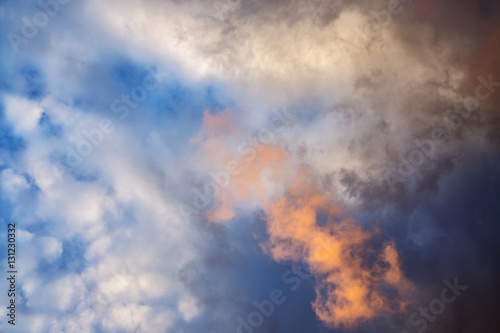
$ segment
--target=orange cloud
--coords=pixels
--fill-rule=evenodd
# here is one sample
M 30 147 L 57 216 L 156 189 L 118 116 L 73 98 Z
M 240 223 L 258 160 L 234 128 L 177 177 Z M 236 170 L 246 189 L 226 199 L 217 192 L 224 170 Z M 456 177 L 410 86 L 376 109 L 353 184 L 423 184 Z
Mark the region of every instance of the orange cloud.
M 210 114 L 208 110 L 204 110 L 204 115 L 202 129 L 203 133 L 207 135 L 223 135 L 234 134 L 238 132 L 238 131 L 234 123 L 234 114 L 228 110 L 224 110 L 214 115 Z
M 239 164 L 239 172 L 237 176 L 232 177 L 227 187 L 220 192 L 216 198 L 216 204 L 208 213 L 207 218 L 213 222 L 224 222 L 235 216 L 234 209 L 237 203 L 245 200 L 259 203 L 267 197 L 270 191 L 269 186 L 275 183 L 280 183 L 286 176 L 286 171 L 283 169 L 285 160 L 284 152 L 280 148 L 264 145 L 260 145 L 260 147 L 252 148 L 256 154 L 250 160 L 241 156 L 232 157 Z
M 281 148 L 265 145 L 247 146 L 244 156 L 230 150 L 235 146 L 225 143 L 238 130 L 232 131 L 223 130 L 225 126 L 233 126 L 230 121 L 214 120 L 210 115 L 207 121 L 216 125 L 219 134 L 204 138 L 200 144 L 200 148 L 213 149 L 210 143 L 215 137 L 218 141 L 216 159 L 223 155 L 232 157 L 239 165 L 239 174 L 231 177 L 228 186 L 220 191 L 216 197 L 214 207 L 206 214 L 210 221 L 221 223 L 235 216 L 235 206 L 239 203 L 251 203 L 264 209 L 269 237 L 268 241 L 260 247 L 276 261 L 306 262 L 316 278 L 317 284 L 316 288 L 317 298 L 313 303 L 313 307 L 319 319 L 329 326 L 351 328 L 380 316 L 399 312 L 405 308 L 406 301 L 413 289 L 402 273 L 399 257 L 393 243 L 388 242 L 377 252 L 371 244 L 376 231 L 370 231 L 363 227 L 360 222 L 348 216 L 335 201 L 333 195 L 324 193 L 311 183 L 310 178 L 311 168 L 305 165 L 296 165 Z M 326 223 L 318 223 L 318 214 L 326 218 Z M 389 297 L 388 292 L 400 297 Z M 218 161 L 213 164 L 222 164 Z
M 276 261 L 287 261 L 306 262 L 319 282 L 316 288 L 317 298 L 312 305 L 318 317 L 329 326 L 347 328 L 351 328 L 376 317 L 397 312 L 404 309 L 406 305 L 406 300 L 413 288 L 411 283 L 406 280 L 402 274 L 398 255 L 392 243 L 387 243 L 373 264 L 369 264 L 369 259 L 374 253 L 370 242 L 374 234 L 363 228 L 359 222 L 354 219 L 347 217 L 337 222 L 335 218 L 342 217 L 341 209 L 329 198 L 303 180 L 298 180 L 285 195 L 268 205 L 265 210 L 267 217 L 270 240 L 264 247 Z M 317 221 L 317 213 L 323 211 L 327 216 L 327 223 L 320 227 Z M 399 294 L 400 299 L 389 297 L 386 291 L 391 289 Z
M 233 153 L 236 149 L 232 140 L 239 135 L 239 130 L 235 124 L 234 114 L 229 110 L 223 110 L 216 114 L 212 114 L 207 110 L 205 110 L 201 128 L 201 132 L 199 136 L 191 138 L 190 143 L 199 147 L 198 153 L 188 162 L 193 165 L 209 165 L 216 169 L 220 169 L 224 167 L 223 162 L 231 159 Z
M 219 174 L 223 172 L 228 179 L 228 184 L 221 189 L 216 196 L 214 207 L 208 211 L 207 217 L 210 221 L 218 223 L 226 221 L 235 216 L 234 209 L 240 201 L 251 201 L 258 204 L 267 197 L 271 191 L 270 187 L 277 183 L 282 183 L 284 179 L 288 177 L 285 166 L 285 155 L 283 149 L 256 142 L 250 142 L 242 136 L 240 131 L 234 122 L 234 114 L 227 110 L 214 115 L 206 111 L 203 119 L 201 135 L 190 140 L 200 148 L 197 155 L 190 162 L 210 167 L 212 173 Z M 236 165 L 237 174 L 230 174 L 227 170 L 229 164 Z

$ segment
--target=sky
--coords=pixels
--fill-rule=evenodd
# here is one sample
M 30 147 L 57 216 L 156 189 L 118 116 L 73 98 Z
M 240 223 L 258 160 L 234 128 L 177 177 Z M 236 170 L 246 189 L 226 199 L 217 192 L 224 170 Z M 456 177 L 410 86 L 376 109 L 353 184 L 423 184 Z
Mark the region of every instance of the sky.
M 113 0 L 0 0 L 0 265 L 4 278 L 0 279 L 0 332 L 289 333 L 434 333 L 500 333 L 499 305 L 500 245 L 500 3 L 490 0 Z M 9 273 L 10 251 L 15 244 L 15 273 Z

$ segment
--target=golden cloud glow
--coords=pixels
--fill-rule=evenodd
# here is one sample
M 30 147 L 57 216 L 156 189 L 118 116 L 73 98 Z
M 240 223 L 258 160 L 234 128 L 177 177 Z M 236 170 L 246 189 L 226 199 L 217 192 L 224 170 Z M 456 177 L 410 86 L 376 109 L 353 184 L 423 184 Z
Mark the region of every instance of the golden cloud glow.
M 325 194 L 310 182 L 310 168 L 306 165 L 295 165 L 281 148 L 262 145 L 254 150 L 254 156 L 238 156 L 240 174 L 231 178 L 229 185 L 218 193 L 214 207 L 206 214 L 209 221 L 221 223 L 235 216 L 234 208 L 237 203 L 246 202 L 256 202 L 265 212 L 269 239 L 265 244 L 261 244 L 262 249 L 277 261 L 287 261 L 307 263 L 316 279 L 316 299 L 313 303 L 313 308 L 319 318 L 328 326 L 351 328 L 377 317 L 395 313 L 404 309 L 407 300 L 413 289 L 411 283 L 405 279 L 401 271 L 400 262 L 394 243 L 388 241 L 378 251 L 372 242 L 377 230 L 369 230 L 343 210 L 331 193 Z M 206 149 L 204 153 L 211 151 L 212 140 L 217 140 L 218 151 L 213 157 L 232 155 L 227 151 L 220 153 L 228 148 L 229 134 L 239 132 L 219 129 L 219 133 L 212 137 L 208 136 L 199 142 L 201 150 Z M 229 112 L 216 116 L 225 118 L 214 120 L 214 116 L 206 114 L 203 128 L 215 124 L 234 128 Z M 282 193 L 269 193 L 269 186 L 263 180 L 263 173 L 285 189 Z M 318 215 L 324 216 L 324 222 L 319 222 Z M 398 297 L 389 297 L 390 292 Z

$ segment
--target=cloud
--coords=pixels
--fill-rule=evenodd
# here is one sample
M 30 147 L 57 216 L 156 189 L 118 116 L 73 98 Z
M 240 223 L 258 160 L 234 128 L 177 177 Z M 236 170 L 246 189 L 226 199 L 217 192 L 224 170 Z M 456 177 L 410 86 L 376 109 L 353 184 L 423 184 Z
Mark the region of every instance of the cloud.
M 480 303 L 493 310 L 487 290 L 495 291 L 497 249 L 495 236 L 498 135 L 497 87 L 491 92 L 478 77 L 498 82 L 498 6 L 489 0 L 461 3 L 446 0 L 402 3 L 399 11 L 390 8 L 392 1 L 183 1 L 71 1 L 15 53 L 7 37 L 1 41 L 0 116 L 1 219 L 18 223 L 19 261 L 23 266 L 19 281 L 19 330 L 33 332 L 70 331 L 217 332 L 235 330 L 237 317 L 253 312 L 252 300 L 268 297 L 291 262 L 310 266 L 314 279 L 262 326 L 265 332 L 322 331 L 326 326 L 387 332 L 404 322 L 405 311 L 420 304 L 410 292 L 415 287 L 421 298 L 432 297 L 444 278 L 462 274 L 473 292 L 458 301 L 429 331 L 486 330 L 498 322 L 485 309 L 483 325 L 470 304 Z M 23 33 L 23 17 L 32 18 L 41 8 L 36 1 L 2 2 L 0 16 L 1 31 Z M 127 95 L 150 73 L 170 73 L 122 120 L 111 104 Z M 401 167 L 437 129 L 447 134 L 435 148 L 411 174 L 391 187 L 386 176 Z M 89 134 L 100 128 L 103 120 L 109 120 L 114 129 L 92 144 Z M 70 151 L 89 150 L 77 167 L 68 164 Z M 490 95 L 467 113 L 478 87 Z M 326 244 L 334 250 L 324 259 L 315 249 Z M 193 210 L 186 216 L 181 208 L 188 206 Z M 192 207 L 195 194 L 201 207 Z M 294 110 L 289 118 L 282 110 Z
M 15 198 L 20 191 L 28 189 L 30 187 L 25 178 L 21 175 L 15 173 L 10 169 L 4 169 L 1 174 L 1 178 L 3 190 L 7 192 L 10 196 L 11 200 Z
M 240 161 L 242 174 L 232 175 L 225 171 L 216 175 L 220 178 L 225 177 L 225 186 L 218 185 L 214 182 L 212 186 L 216 189 L 215 203 L 206 215 L 209 220 L 215 222 L 223 222 L 235 217 L 234 207 L 236 203 L 255 202 L 264 210 L 270 240 L 261 246 L 273 259 L 280 262 L 287 261 L 307 263 L 318 280 L 317 297 L 313 305 L 318 317 L 328 326 L 353 328 L 382 315 L 403 311 L 414 288 L 401 272 L 400 260 L 393 243 L 386 243 L 374 263 L 367 264 L 369 257 L 374 255 L 371 240 L 374 236 L 375 231 L 366 230 L 359 222 L 345 215 L 335 197 L 322 194 L 311 182 L 309 173 L 313 171 L 306 165 L 294 165 L 285 152 L 276 147 L 263 145 L 248 154 L 250 161 Z M 239 131 L 228 131 L 235 126 L 229 121 L 221 121 L 232 116 L 225 112 L 214 116 L 205 113 L 203 128 L 214 123 L 214 117 L 220 126 L 217 132 L 206 133 L 205 141 L 199 142 L 201 151 L 210 156 L 213 151 L 207 147 L 217 147 L 217 153 L 212 157 L 215 163 L 220 162 L 220 149 L 227 149 L 222 142 L 227 142 L 226 133 Z M 272 191 L 263 180 L 264 174 L 273 183 L 284 188 L 283 193 Z M 388 287 L 395 290 L 400 294 L 390 298 L 383 290 Z M 322 213 L 326 216 L 325 226 L 321 226 L 317 216 Z M 211 145 L 205 144 L 217 139 L 217 144 Z M 205 164 L 210 165 L 210 160 L 205 160 Z
M 4 101 L 5 105 L 6 115 L 7 119 L 11 124 L 18 134 L 28 134 L 36 128 L 42 114 L 43 110 L 36 102 L 31 102 L 21 98 L 13 96 L 7 96 Z

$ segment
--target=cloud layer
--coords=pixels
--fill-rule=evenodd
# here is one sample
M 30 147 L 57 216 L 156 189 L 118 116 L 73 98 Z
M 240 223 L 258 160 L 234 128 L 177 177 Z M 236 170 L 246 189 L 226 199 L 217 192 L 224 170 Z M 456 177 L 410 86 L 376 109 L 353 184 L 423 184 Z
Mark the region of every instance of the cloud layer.
M 415 332 L 494 332 L 499 326 L 492 297 L 498 290 L 498 176 L 500 69 L 498 63 L 498 5 L 492 1 L 301 1 L 297 0 L 205 1 L 53 1 L 5 1 L 0 4 L 0 73 L 0 218 L 4 224 L 16 221 L 19 270 L 17 285 L 18 322 L 15 330 L 30 332 L 234 332 L 247 330 L 267 332 Z M 426 319 L 418 310 L 440 295 L 444 280 L 456 277 L 469 288 L 435 320 Z M 254 328 L 248 318 L 278 288 L 286 299 Z M 2 311 L 1 330 L 12 331 Z M 4 268 L 7 254 L 0 256 Z M 1 290 L 9 289 L 4 279 Z

